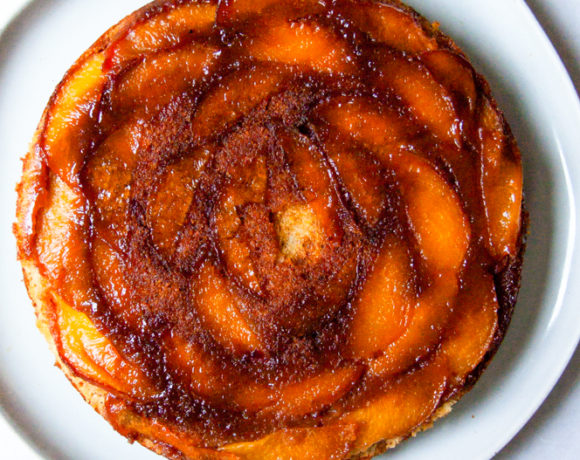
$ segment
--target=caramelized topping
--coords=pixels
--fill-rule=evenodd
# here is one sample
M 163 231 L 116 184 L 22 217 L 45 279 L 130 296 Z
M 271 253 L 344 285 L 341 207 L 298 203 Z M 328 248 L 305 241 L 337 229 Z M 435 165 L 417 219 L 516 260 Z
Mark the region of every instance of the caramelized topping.
M 462 385 L 490 349 L 497 331 L 500 307 L 493 278 L 520 255 L 522 184 L 520 155 L 485 83 L 443 37 L 409 9 L 386 2 L 231 0 L 216 2 L 162 0 L 145 7 L 78 62 L 53 95 L 36 148 L 35 174 L 21 185 L 18 233 L 22 258 L 32 256 L 55 292 L 55 334 L 61 358 L 74 373 L 109 392 L 108 417 L 120 431 L 134 438 L 149 438 L 196 458 L 285 458 L 290 450 L 299 458 L 336 458 L 365 450 L 382 439 L 404 436 L 430 419 L 435 409 Z

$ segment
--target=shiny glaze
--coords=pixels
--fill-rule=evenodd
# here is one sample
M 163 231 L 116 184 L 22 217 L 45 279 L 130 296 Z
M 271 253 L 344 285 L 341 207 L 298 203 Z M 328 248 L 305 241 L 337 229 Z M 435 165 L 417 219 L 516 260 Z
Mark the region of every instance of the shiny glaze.
M 20 203 L 28 218 L 17 226 L 21 257 L 32 257 L 56 292 L 56 340 L 61 356 L 77 375 L 109 391 L 108 416 L 118 430 L 130 437 L 141 433 L 188 453 L 186 444 L 209 448 L 256 439 L 286 427 L 341 426 L 339 439 L 329 441 L 328 453 L 364 450 L 380 439 L 405 435 L 426 420 L 445 399 L 459 390 L 498 337 L 498 316 L 507 301 L 496 294 L 497 278 L 521 256 L 522 177 L 519 151 L 484 82 L 452 43 L 404 6 L 370 2 L 324 1 L 277 2 L 261 0 L 224 2 L 156 1 L 116 28 L 74 66 L 51 99 L 37 145 L 42 164 L 34 180 L 20 186 L 36 198 Z M 392 419 L 381 418 L 403 395 L 412 395 Z M 249 445 L 225 448 L 242 457 Z M 172 435 L 150 427 L 167 426 Z

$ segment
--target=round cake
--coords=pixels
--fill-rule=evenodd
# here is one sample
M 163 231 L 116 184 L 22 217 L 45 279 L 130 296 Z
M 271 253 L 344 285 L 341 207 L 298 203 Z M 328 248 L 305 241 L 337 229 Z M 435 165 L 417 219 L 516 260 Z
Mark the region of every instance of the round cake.
M 526 227 L 520 152 L 487 84 L 452 40 L 408 7 L 395 0 L 226 0 L 220 1 L 158 0 L 138 10 L 105 33 L 72 67 L 53 93 L 26 157 L 18 194 L 16 237 L 25 280 L 38 320 L 60 367 L 82 396 L 122 435 L 172 459 L 343 459 L 372 457 L 427 428 L 474 384 L 504 337 L 518 293 Z

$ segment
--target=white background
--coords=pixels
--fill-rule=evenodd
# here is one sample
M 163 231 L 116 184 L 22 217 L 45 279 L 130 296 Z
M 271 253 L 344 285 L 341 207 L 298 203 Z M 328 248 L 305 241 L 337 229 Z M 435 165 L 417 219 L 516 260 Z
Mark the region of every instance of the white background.
M 580 384 L 580 352 L 577 351 L 562 377 L 548 398 L 532 419 L 516 437 L 496 457 L 500 459 L 534 459 L 555 458 L 559 460 L 580 459 Z M 529 5 L 548 34 L 564 62 L 578 91 L 580 90 L 580 30 L 577 25 L 580 18 L 580 0 L 528 0 Z M 37 457 L 0 416 L 0 458 L 13 459 L 33 459 Z M 19 2 L 11 0 L 0 0 L 0 24 L 3 24 L 3 18 L 8 16 Z M 572 280 L 578 284 L 580 280 Z

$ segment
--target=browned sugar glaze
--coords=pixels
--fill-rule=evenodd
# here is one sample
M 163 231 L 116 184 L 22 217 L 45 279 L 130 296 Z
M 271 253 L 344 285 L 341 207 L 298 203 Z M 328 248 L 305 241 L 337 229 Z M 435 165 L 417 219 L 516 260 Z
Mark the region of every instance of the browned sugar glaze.
M 17 228 L 21 258 L 32 258 L 55 290 L 51 328 L 61 358 L 75 375 L 108 391 L 107 418 L 128 437 L 146 436 L 184 453 L 257 439 L 276 431 L 293 429 L 330 458 L 364 450 L 381 439 L 405 436 L 430 418 L 436 408 L 459 391 L 505 330 L 498 329 L 498 318 L 513 306 L 519 275 L 496 291 L 506 273 L 517 272 L 521 247 L 522 176 L 519 151 L 482 78 L 478 76 L 453 43 L 399 3 L 247 0 L 215 2 L 155 1 L 112 30 L 76 63 L 52 97 L 35 147 L 33 179 L 21 185 L 21 216 Z M 261 447 L 277 443 L 286 431 L 277 431 Z M 244 458 L 244 446 L 225 449 Z M 22 188 L 33 197 L 22 199 Z

